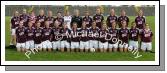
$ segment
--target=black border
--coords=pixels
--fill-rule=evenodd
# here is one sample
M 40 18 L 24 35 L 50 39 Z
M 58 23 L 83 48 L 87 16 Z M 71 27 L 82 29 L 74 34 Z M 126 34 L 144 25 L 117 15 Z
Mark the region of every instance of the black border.
M 2 65 L 0 61 L 0 66 L 160 66 L 160 61 L 161 59 L 160 59 L 160 49 L 161 47 L 160 47 L 160 33 L 159 33 L 159 65 Z M 160 0 L 147 0 L 147 1 L 156 1 L 156 2 L 159 2 L 159 20 L 160 20 Z M 134 1 L 134 0 L 121 0 L 121 1 Z M 118 0 L 106 0 L 106 1 L 118 1 Z M 145 1 L 145 0 L 135 0 L 135 1 Z M 74 0 L 74 1 L 82 1 L 82 0 Z M 101 0 L 93 0 L 93 1 L 101 1 Z M 0 50 L 0 56 L 1 56 L 1 50 Z M 61 1 L 66 1 L 66 0 L 61 0 Z M 160 32 L 160 27 L 159 27 L 159 32 Z M 159 25 L 160 25 L 160 21 L 159 21 Z M 9 0 L 9 1 L 12 1 L 12 0 Z M 84 0 L 84 1 L 87 1 L 87 0 Z M 0 37 L 1 37 L 1 34 L 0 34 Z M 6 1 L 6 0 L 3 0 Z M 43 1 L 43 0 L 40 1 Z M 50 0 L 47 0 L 50 1 Z M 1 59 L 1 57 L 0 58 Z M 31 1 L 31 0 L 30 0 Z M 59 0 L 58 0 L 59 1 Z M 91 0 L 92 1 L 92 0 Z M 1 21 L 1 20 L 0 20 Z M 2 40 L 1 40 L 2 41 Z

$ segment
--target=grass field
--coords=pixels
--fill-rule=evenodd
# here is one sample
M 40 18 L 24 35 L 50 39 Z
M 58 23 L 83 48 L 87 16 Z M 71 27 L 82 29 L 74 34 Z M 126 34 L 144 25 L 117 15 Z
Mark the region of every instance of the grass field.
M 155 53 L 145 52 L 139 52 L 140 56 L 141 54 L 142 56 L 138 58 L 133 58 L 137 55 L 133 55 L 131 52 L 123 53 L 118 52 L 104 53 L 95 52 L 93 53 L 87 53 L 71 52 L 63 52 L 65 53 L 59 52 L 54 52 L 56 51 L 50 52 L 37 52 L 36 54 L 32 54 L 30 55 L 30 59 L 27 58 L 24 53 L 20 52 L 17 52 L 16 49 L 10 48 L 5 48 L 5 60 L 8 61 L 154 61 L 155 59 Z M 6 16 L 5 21 L 5 46 L 9 46 L 10 40 L 10 25 L 9 27 L 10 21 L 10 17 L 8 16 Z M 153 16 L 148 16 L 146 17 L 147 23 L 151 24 L 150 25 L 151 30 L 152 29 L 154 35 L 155 33 L 155 17 Z M 153 37 L 152 46 L 153 52 L 155 49 L 155 34 Z M 134 21 L 135 17 L 133 16 L 129 16 L 130 20 L 130 22 Z M 158 49 L 157 47 L 156 49 Z M 130 24 L 129 25 L 130 27 Z

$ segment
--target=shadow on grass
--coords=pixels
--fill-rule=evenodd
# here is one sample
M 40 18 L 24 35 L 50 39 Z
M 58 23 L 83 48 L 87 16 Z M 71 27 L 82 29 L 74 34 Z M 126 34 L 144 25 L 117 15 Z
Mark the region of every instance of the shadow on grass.
M 12 50 L 16 50 L 16 47 L 14 46 L 5 46 L 5 49 Z

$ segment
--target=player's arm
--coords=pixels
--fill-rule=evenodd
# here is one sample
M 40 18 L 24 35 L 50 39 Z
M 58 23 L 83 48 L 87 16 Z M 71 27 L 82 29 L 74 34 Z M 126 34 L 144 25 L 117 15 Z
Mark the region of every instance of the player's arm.
M 101 23 L 102 21 L 103 23 L 104 18 L 102 15 Z
M 153 35 L 152 30 L 151 32 L 151 38 Z
M 136 26 L 138 23 L 137 18 L 136 16 L 135 20 Z
M 108 15 L 106 22 L 108 27 L 110 26 L 110 22 L 109 17 Z
M 71 28 L 74 21 L 74 17 L 72 17 L 71 20 L 70 26 Z
M 93 16 L 93 20 L 95 21 L 95 16 Z
M 129 26 L 129 17 L 127 17 L 127 23 Z

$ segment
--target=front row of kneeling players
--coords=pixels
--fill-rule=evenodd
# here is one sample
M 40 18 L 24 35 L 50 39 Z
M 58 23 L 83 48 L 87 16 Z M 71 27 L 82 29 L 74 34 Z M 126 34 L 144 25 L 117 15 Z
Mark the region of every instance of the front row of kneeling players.
M 16 46 L 18 51 L 25 51 L 29 49 L 37 49 L 40 51 L 50 51 L 58 49 L 59 50 L 62 52 L 64 52 L 66 47 L 66 51 L 73 51 L 71 52 L 77 51 L 84 52 L 82 51 L 88 52 L 90 48 L 95 48 L 96 51 L 105 52 L 109 51 L 109 52 L 113 51 L 117 51 L 119 47 L 119 51 L 122 52 L 127 52 L 129 48 L 130 49 L 137 49 L 139 48 L 138 43 L 138 38 L 140 35 L 141 41 L 141 45 L 140 49 L 144 51 L 146 51 L 146 49 L 150 51 L 152 48 L 151 41 L 152 43 L 152 36 L 153 36 L 152 32 L 149 28 L 148 24 L 146 24 L 144 29 L 140 32 L 139 31 L 136 27 L 136 25 L 133 21 L 132 24 L 131 30 L 126 27 L 126 21 L 122 22 L 122 28 L 118 29 L 116 29 L 116 22 L 114 22 L 112 23 L 112 27 L 107 29 L 107 28 L 106 24 L 103 24 L 101 29 L 100 29 L 97 27 L 95 22 L 92 22 L 92 27 L 88 28 L 86 26 L 85 22 L 82 23 L 82 27 L 81 28 L 77 28 L 77 23 L 74 22 L 72 25 L 72 30 L 68 29 L 66 23 L 63 24 L 63 27 L 59 27 L 59 22 L 57 21 L 55 21 L 54 26 L 53 28 L 49 27 L 49 22 L 47 21 L 45 21 L 45 26 L 44 28 L 40 27 L 40 22 L 36 22 L 36 27 L 32 27 L 33 24 L 30 22 L 28 23 L 28 27 L 24 27 L 22 21 L 20 21 L 19 25 L 16 29 L 17 44 Z M 128 44 L 129 42 L 129 46 Z

